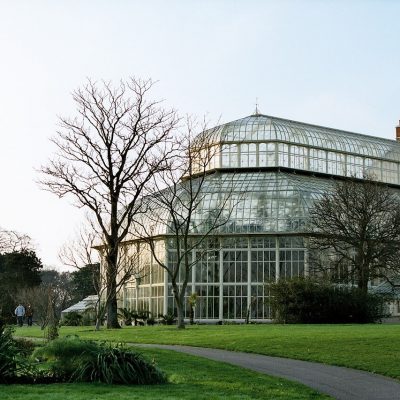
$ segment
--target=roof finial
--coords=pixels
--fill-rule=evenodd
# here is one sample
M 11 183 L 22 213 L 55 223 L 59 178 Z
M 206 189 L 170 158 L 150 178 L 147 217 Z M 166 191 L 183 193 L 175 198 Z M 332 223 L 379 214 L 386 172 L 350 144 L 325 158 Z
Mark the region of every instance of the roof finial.
M 255 115 L 260 115 L 259 109 L 258 106 L 259 106 L 258 102 L 258 98 L 256 97 L 255 109 L 254 114 Z

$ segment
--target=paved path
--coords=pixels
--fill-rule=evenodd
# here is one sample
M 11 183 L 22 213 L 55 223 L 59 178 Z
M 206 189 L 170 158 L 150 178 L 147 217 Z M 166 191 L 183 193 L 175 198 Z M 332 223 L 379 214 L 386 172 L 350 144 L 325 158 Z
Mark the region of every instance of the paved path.
M 232 364 L 259 372 L 299 382 L 316 390 L 340 400 L 400 400 L 400 382 L 383 376 L 348 368 L 338 367 L 323 364 L 255 354 L 214 349 L 173 345 L 147 345 L 133 344 L 137 346 L 152 347 L 182 352 Z

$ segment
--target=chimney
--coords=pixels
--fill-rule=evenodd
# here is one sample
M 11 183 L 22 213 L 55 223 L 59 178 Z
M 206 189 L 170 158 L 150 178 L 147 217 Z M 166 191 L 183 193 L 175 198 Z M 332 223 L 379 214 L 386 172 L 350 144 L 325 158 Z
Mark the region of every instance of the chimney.
M 399 120 L 399 125 L 397 126 L 396 127 L 396 140 L 399 141 L 400 141 L 400 121 Z

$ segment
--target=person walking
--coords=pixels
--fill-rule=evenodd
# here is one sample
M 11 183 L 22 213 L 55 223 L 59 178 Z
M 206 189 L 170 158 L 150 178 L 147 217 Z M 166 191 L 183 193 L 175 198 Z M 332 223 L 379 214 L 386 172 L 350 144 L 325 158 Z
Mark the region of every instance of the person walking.
M 34 311 L 30 304 L 28 304 L 25 311 L 25 317 L 27 318 L 27 322 L 28 326 L 32 326 L 33 317 L 33 313 Z
M 24 306 L 20 303 L 19 304 L 15 310 L 15 314 L 17 318 L 17 322 L 20 327 L 24 326 L 23 325 L 23 319 L 25 315 L 25 310 Z

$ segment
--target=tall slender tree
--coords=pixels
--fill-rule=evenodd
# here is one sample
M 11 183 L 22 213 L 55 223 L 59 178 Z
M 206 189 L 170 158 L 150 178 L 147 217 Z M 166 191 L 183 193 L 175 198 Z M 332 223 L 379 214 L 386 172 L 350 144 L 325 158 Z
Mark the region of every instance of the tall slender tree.
M 205 124 L 198 125 L 188 118 L 185 130 L 176 142 L 174 163 L 154 180 L 154 185 L 158 190 L 143 202 L 144 218 L 135 219 L 132 228 L 136 230 L 133 235 L 147 245 L 151 252 L 155 261 L 166 271 L 172 288 L 177 314 L 177 328 L 185 328 L 184 319 L 185 298 L 193 266 L 209 253 L 218 251 L 219 244 L 212 244 L 214 234 L 229 221 L 232 211 L 240 198 L 240 193 L 235 182 L 235 174 L 221 174 L 215 171 L 215 167 L 220 155 L 220 145 L 214 142 L 215 131 L 205 129 Z M 167 257 L 160 256 L 158 245 L 163 240 L 167 251 Z M 199 130 L 203 132 L 198 136 L 195 132 Z M 198 257 L 192 256 L 195 251 Z
M 107 293 L 107 328 L 119 328 L 117 316 L 117 280 L 120 251 L 120 246 L 127 234 L 132 220 L 140 211 L 140 198 L 150 192 L 149 186 L 154 175 L 165 169 L 169 155 L 169 141 L 178 121 L 177 113 L 173 110 L 164 110 L 158 101 L 149 100 L 148 95 L 154 83 L 150 80 L 139 80 L 133 78 L 114 87 L 111 83 L 97 83 L 89 80 L 85 86 L 73 92 L 73 97 L 77 110 L 77 116 L 73 118 L 60 118 L 60 129 L 52 140 L 57 149 L 54 157 L 41 169 L 42 177 L 40 181 L 42 187 L 60 197 L 73 196 L 77 207 L 83 207 L 90 211 L 103 237 L 102 255 Z

